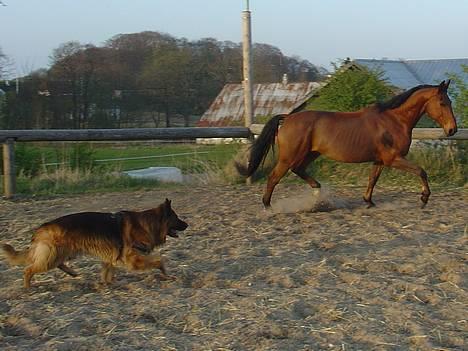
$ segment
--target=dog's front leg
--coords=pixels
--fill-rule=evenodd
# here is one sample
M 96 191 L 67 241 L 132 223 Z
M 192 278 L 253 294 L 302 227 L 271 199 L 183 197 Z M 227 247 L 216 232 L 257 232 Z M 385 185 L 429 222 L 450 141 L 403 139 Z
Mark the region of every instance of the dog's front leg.
M 103 262 L 102 266 L 101 275 L 101 279 L 103 283 L 107 284 L 113 282 L 114 272 L 115 269 L 113 263 Z
M 129 253 L 125 257 L 125 262 L 128 267 L 132 270 L 148 270 L 156 268 L 160 270 L 162 274 L 164 279 L 169 279 L 165 266 L 164 261 L 161 257 L 149 255 L 145 256 L 139 255 L 135 250 L 131 250 L 133 251 Z

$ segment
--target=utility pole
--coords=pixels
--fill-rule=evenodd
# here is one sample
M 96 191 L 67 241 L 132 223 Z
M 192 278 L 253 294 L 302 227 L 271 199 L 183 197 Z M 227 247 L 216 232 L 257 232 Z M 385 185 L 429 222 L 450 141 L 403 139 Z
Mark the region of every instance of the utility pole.
M 253 93 L 252 70 L 252 55 L 251 51 L 252 47 L 251 32 L 251 13 L 249 9 L 249 0 L 246 0 L 246 7 L 242 14 L 242 39 L 243 47 L 243 79 L 244 101 L 244 113 L 245 111 L 244 119 L 246 127 L 250 127 L 253 122 Z

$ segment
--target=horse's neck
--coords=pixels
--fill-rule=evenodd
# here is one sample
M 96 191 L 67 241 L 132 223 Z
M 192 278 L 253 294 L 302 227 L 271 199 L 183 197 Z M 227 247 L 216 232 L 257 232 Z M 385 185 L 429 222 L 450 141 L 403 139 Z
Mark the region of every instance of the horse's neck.
M 400 106 L 392 110 L 392 113 L 397 116 L 399 121 L 400 121 L 411 130 L 414 128 L 417 123 L 424 113 L 425 109 L 426 103 L 428 99 L 425 95 L 421 95 L 416 93 L 414 97 L 413 96 L 406 101 Z

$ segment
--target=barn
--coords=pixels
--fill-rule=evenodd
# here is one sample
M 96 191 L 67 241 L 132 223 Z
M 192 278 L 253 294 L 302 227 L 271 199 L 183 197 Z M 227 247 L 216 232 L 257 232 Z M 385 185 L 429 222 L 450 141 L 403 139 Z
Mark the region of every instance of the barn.
M 254 84 L 253 90 L 254 110 L 254 120 L 260 121 L 264 118 L 274 115 L 291 113 L 301 108 L 304 103 L 320 89 L 322 83 L 316 82 L 309 82 L 289 83 L 284 79 L 282 83 Z M 244 113 L 243 89 L 241 84 L 227 84 L 215 99 L 208 109 L 203 115 L 198 123 L 199 127 L 216 126 L 222 126 L 243 125 Z

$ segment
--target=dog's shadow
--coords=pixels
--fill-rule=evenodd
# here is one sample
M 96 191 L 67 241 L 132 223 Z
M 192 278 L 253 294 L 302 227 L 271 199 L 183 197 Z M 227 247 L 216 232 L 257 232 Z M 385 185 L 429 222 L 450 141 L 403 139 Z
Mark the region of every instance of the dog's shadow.
M 74 277 L 63 275 L 59 272 L 54 272 L 53 274 L 39 278 L 34 281 L 29 289 L 25 289 L 22 284 L 22 280 L 18 280 L 17 284 L 18 288 L 18 294 L 21 295 L 27 294 L 31 296 L 47 294 L 53 296 L 54 301 L 59 302 L 61 301 L 66 302 L 75 297 L 90 294 L 99 294 L 111 291 L 133 291 L 137 289 L 150 289 L 154 287 L 160 287 L 177 280 L 171 276 L 167 277 L 163 275 L 158 271 L 150 272 L 126 272 L 124 269 L 116 271 L 116 275 L 111 283 L 105 283 L 100 280 L 100 275 L 99 271 L 94 272 L 88 269 L 85 273 L 77 270 L 78 275 Z

